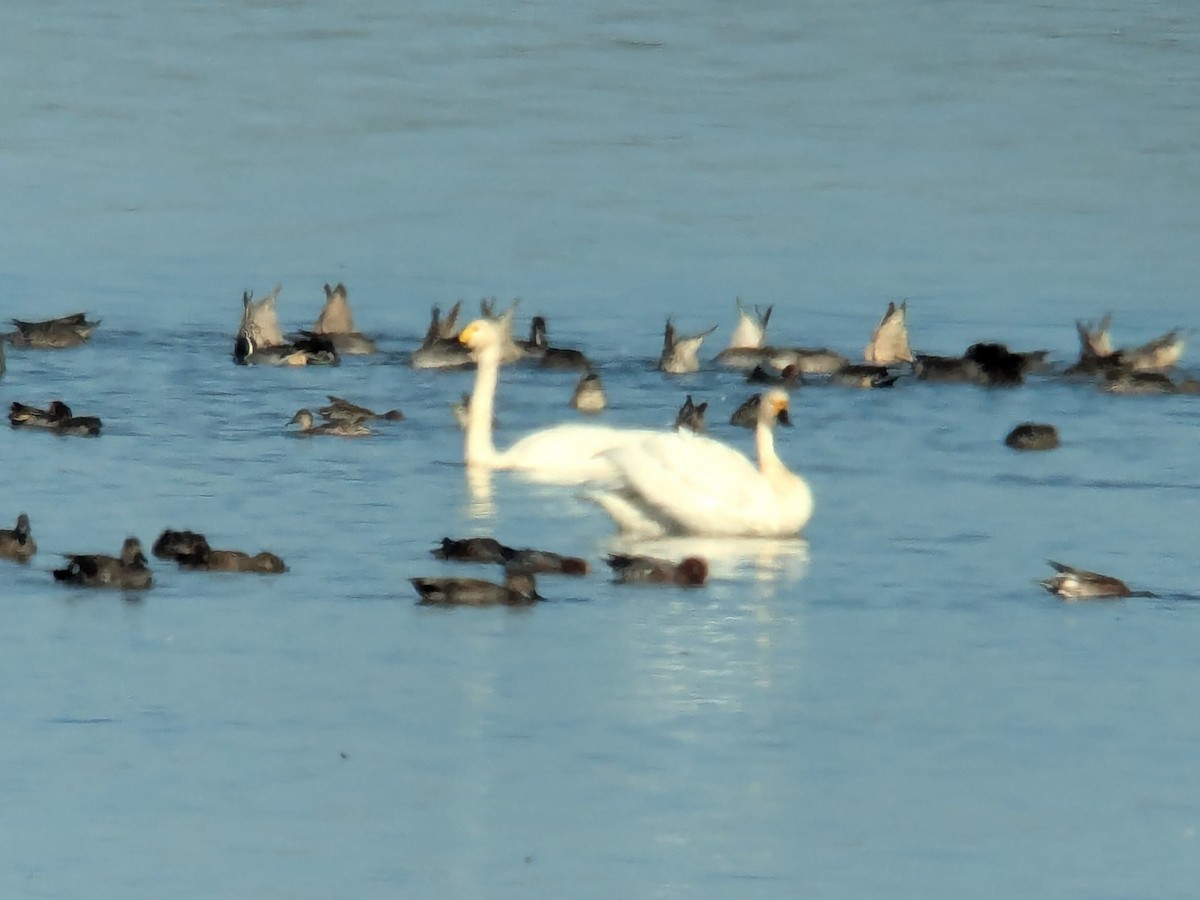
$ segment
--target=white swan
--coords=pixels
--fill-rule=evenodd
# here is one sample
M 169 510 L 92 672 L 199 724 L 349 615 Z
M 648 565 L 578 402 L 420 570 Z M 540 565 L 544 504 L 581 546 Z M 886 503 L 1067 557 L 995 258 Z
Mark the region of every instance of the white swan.
M 603 453 L 617 472 L 617 488 L 588 495 L 608 512 L 622 531 L 648 537 L 676 534 L 692 534 L 719 537 L 781 537 L 797 535 L 812 517 L 813 499 L 808 483 L 785 467 L 774 450 L 773 426 L 777 420 L 788 425 L 788 393 L 775 387 L 763 394 L 756 426 L 757 468 L 747 457 L 723 443 L 684 431 L 655 435 L 636 443 Z
M 609 462 L 598 453 L 641 440 L 658 433 L 647 429 L 623 429 L 587 424 L 564 424 L 544 429 L 525 436 L 506 450 L 498 451 L 494 445 L 492 435 L 494 400 L 501 360 L 507 339 L 502 321 L 479 319 L 467 325 L 459 335 L 459 341 L 469 349 L 477 364 L 476 379 L 468 407 L 465 428 L 465 461 L 468 467 L 521 470 L 536 480 L 553 483 L 576 484 L 611 476 L 613 470 Z

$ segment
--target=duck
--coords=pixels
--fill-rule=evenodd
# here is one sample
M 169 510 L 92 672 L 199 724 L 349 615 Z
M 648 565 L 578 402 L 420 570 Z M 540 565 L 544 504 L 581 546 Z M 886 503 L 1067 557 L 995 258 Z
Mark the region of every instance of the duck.
M 991 387 L 1017 386 L 1023 384 L 1027 374 L 1043 370 L 1046 365 L 1047 350 L 1013 352 L 1004 344 L 996 342 L 979 342 L 969 346 L 963 356 L 957 357 L 917 354 L 913 366 L 914 375 L 920 380 L 942 383 L 971 383 Z
M 73 435 L 89 437 L 99 436 L 102 428 L 102 421 L 97 416 L 72 416 L 68 408 L 67 414 L 56 422 L 52 430 L 58 435 Z
M 534 573 L 543 573 L 582 576 L 588 574 L 590 568 L 586 560 L 579 557 L 568 556 L 554 552 L 530 548 L 514 549 L 506 548 L 505 560 L 508 565 Z
M 658 370 L 670 374 L 687 374 L 696 372 L 700 369 L 699 351 L 704 339 L 716 330 L 717 326 L 696 334 L 684 336 L 678 335 L 670 318 L 668 318 L 665 324 L 663 346 L 658 365 Z
M 691 394 L 687 394 L 684 402 L 677 414 L 674 425 L 676 431 L 686 429 L 697 434 L 703 434 L 706 430 L 705 416 L 708 406 L 707 400 L 695 405 Z
M 1145 371 L 1159 371 L 1173 368 L 1182 356 L 1185 342 L 1180 329 L 1174 329 L 1138 347 L 1122 352 L 1122 365 L 1136 372 Z
M 765 348 L 765 334 L 774 306 L 768 306 L 764 312 L 755 306 L 753 311 L 747 310 L 739 297 L 736 301 L 738 316 L 738 322 L 731 335 L 729 343 L 713 360 L 717 364 L 726 367 L 744 369 L 759 365 L 770 352 L 769 348 Z
M 606 397 L 601 379 L 598 373 L 590 371 L 582 375 L 573 392 L 570 402 L 571 407 L 581 412 L 594 414 L 602 411 L 607 403 Z
M 764 311 L 756 305 L 752 312 L 746 309 L 740 298 L 736 298 L 735 303 L 738 314 L 738 322 L 731 335 L 727 349 L 750 348 L 760 348 L 764 346 L 766 330 L 773 311 L 773 305 L 768 305 Z
M 15 401 L 11 404 L 9 416 L 10 425 L 15 428 L 31 428 L 52 429 L 56 427 L 59 422 L 71 417 L 71 409 L 60 400 L 53 400 L 47 409 L 43 409 Z
M 439 545 L 431 551 L 431 555 L 438 559 L 469 562 L 496 563 L 504 564 L 515 551 L 491 537 L 471 537 L 459 539 L 444 537 Z
M 279 574 L 289 571 L 283 560 L 275 554 L 267 551 L 261 551 L 253 555 L 243 551 L 222 549 L 210 549 L 206 554 L 190 557 L 181 557 L 176 560 L 182 568 L 202 569 L 207 571 L 252 573 L 259 574 Z
M 200 569 L 209 571 L 275 574 L 286 572 L 288 567 L 276 554 L 264 551 L 252 555 L 243 551 L 212 548 L 202 533 L 165 529 L 152 546 L 152 554 L 159 558 L 173 559 L 181 568 Z
M 1044 423 L 1024 422 L 1014 427 L 1007 435 L 1004 440 L 1005 445 L 1015 450 L 1030 451 L 1041 451 L 1054 449 L 1058 447 L 1060 443 L 1058 431 L 1053 425 Z
M 45 410 L 14 401 L 11 406 L 9 416 L 10 425 L 15 428 L 31 428 L 49 430 L 62 435 L 98 436 L 102 427 L 102 421 L 96 416 L 75 416 L 70 407 L 60 400 L 54 400 Z
M 409 362 L 412 367 L 418 369 L 453 369 L 469 367 L 472 363 L 469 352 L 457 341 L 458 328 L 457 323 L 462 304 L 461 300 L 456 302 L 444 318 L 441 315 L 439 305 L 432 306 L 430 323 L 420 346 L 412 354 Z
M 63 568 L 53 570 L 53 576 L 56 581 L 83 587 L 110 588 L 130 590 L 141 590 L 151 588 L 153 581 L 152 572 L 148 567 L 140 542 L 136 537 L 128 537 L 124 542 L 119 557 L 89 554 L 67 554 L 68 564 Z
M 325 420 L 333 422 L 359 422 L 371 420 L 398 421 L 404 420 L 404 414 L 398 409 L 393 409 L 383 413 L 377 413 L 370 409 L 333 395 L 327 395 L 329 404 L 322 407 L 317 411 Z
M 616 554 L 611 554 L 605 560 L 613 571 L 613 582 L 625 584 L 639 583 L 660 584 L 671 584 L 689 587 L 702 586 L 707 580 L 709 569 L 707 561 L 697 556 L 690 556 L 677 563 L 672 561 L 648 556 Z
M 827 348 L 796 347 L 792 348 L 773 348 L 766 361 L 774 368 L 782 371 L 793 365 L 802 375 L 830 375 L 850 363 L 849 359 L 842 354 Z
M 433 310 L 433 318 L 421 347 L 413 355 L 410 362 L 414 368 L 457 369 L 470 367 L 476 363 L 473 354 L 458 338 L 459 331 L 455 328 L 461 305 L 461 300 L 453 308 L 450 315 L 439 324 L 437 306 Z M 512 338 L 513 321 L 520 300 L 515 300 L 503 313 L 496 313 L 494 300 L 484 299 L 480 301 L 481 319 L 495 323 L 498 335 L 499 359 L 501 365 L 517 362 L 527 355 L 526 348 Z
M 466 430 L 469 419 L 469 413 L 471 397 L 471 393 L 465 393 L 460 396 L 460 399 L 450 405 L 453 416 L 460 429 Z M 492 424 L 493 430 L 499 426 L 498 420 L 493 416 Z
M 909 337 L 906 320 L 907 310 L 906 302 L 901 302 L 898 307 L 894 302 L 889 302 L 888 307 L 878 325 L 874 330 L 864 352 L 864 359 L 869 365 L 886 366 L 914 362 L 914 356 L 909 343 Z
M 1182 356 L 1185 340 L 1181 330 L 1174 329 L 1137 347 L 1114 349 L 1110 333 L 1112 313 L 1106 313 L 1097 325 L 1077 319 L 1076 326 L 1080 342 L 1080 355 L 1078 360 L 1066 370 L 1066 375 L 1103 375 L 1111 379 L 1130 372 L 1160 371 L 1173 368 Z
M 617 474 L 611 485 L 591 492 L 587 496 L 607 511 L 622 531 L 647 536 L 686 534 L 719 537 L 791 537 L 799 534 L 813 514 L 813 493 L 804 479 L 789 470 L 775 452 L 774 424 L 790 425 L 788 392 L 772 387 L 762 395 L 755 428 L 757 465 L 740 452 L 716 440 L 682 431 L 657 435 L 603 453 Z
M 14 528 L 10 529 L 0 529 L 0 557 L 20 561 L 26 561 L 37 552 L 37 545 L 31 533 L 30 521 L 28 515 L 23 512 L 18 515 Z
M 208 545 L 204 534 L 186 530 L 176 530 L 168 528 L 162 531 L 152 546 L 151 551 L 156 558 L 174 560 L 181 556 L 196 555 L 202 552 Z
M 453 402 L 450 406 L 452 414 L 459 427 L 465 431 L 469 419 L 470 397 L 470 393 L 463 393 L 458 401 Z
M 1112 315 L 1110 311 L 1104 315 L 1097 325 L 1081 320 L 1076 320 L 1076 326 L 1081 345 L 1081 359 L 1086 357 L 1097 359 L 1109 356 L 1115 352 L 1110 333 Z
M 288 424 L 295 424 L 300 427 L 294 434 L 305 436 L 326 436 L 357 437 L 366 436 L 372 434 L 371 429 L 360 421 L 333 421 L 314 426 L 314 418 L 312 412 L 306 408 L 302 408 L 289 420 Z
M 418 577 L 408 579 L 419 595 L 418 605 L 487 607 L 492 606 L 530 606 L 544 599 L 537 593 L 535 577 L 532 573 L 517 567 L 506 567 L 503 585 L 475 578 L 433 577 Z
M 332 340 L 326 335 L 315 335 L 309 332 L 300 332 L 294 340 L 280 344 L 266 346 L 258 344 L 249 334 L 241 334 L 235 339 L 234 359 L 238 365 L 267 365 L 297 367 L 315 365 L 333 366 L 340 364 L 340 356 Z
M 1157 596 L 1149 592 L 1131 590 L 1125 582 L 1117 578 L 1077 568 L 1048 559 L 1048 563 L 1058 574 L 1039 581 L 1039 585 L 1049 592 L 1066 600 L 1093 599 L 1118 599 L 1132 597 L 1152 597 Z
M 465 327 L 458 338 L 470 350 L 477 364 L 475 382 L 470 400 L 465 431 L 464 457 L 467 467 L 522 471 L 533 479 L 551 483 L 578 484 L 610 473 L 610 465 L 598 455 L 604 450 L 640 439 L 656 432 L 575 423 L 552 426 L 525 436 L 505 450 L 497 450 L 492 439 L 493 409 L 505 336 L 501 323 L 488 319 L 477 319 Z
M 537 573 L 548 573 L 572 575 L 585 575 L 590 570 L 587 561 L 578 557 L 567 556 L 553 552 L 529 548 L 515 549 L 505 545 L 490 537 L 472 537 L 457 539 L 446 537 L 430 552 L 434 558 L 453 561 L 503 564 Z
M 1097 324 L 1081 320 L 1076 320 L 1076 328 L 1080 343 L 1080 354 L 1078 360 L 1065 371 L 1068 376 L 1085 376 L 1115 372 L 1121 366 L 1121 354 L 1116 351 L 1112 343 L 1110 331 L 1112 314 L 1107 312 Z
M 310 333 L 328 336 L 338 353 L 348 355 L 370 355 L 376 353 L 378 349 L 375 341 L 359 332 L 355 325 L 352 312 L 349 305 L 346 286 L 339 282 L 336 286 L 324 285 L 325 303 Z
M 762 396 L 760 392 L 752 395 L 735 409 L 730 418 L 730 425 L 754 430 L 757 426 Z
M 303 332 L 291 340 L 285 340 L 279 325 L 276 305 L 281 289 L 278 285 L 269 295 L 254 301 L 252 291 L 243 292 L 243 313 L 234 345 L 233 356 L 235 362 L 240 365 L 262 364 L 284 366 L 336 365 L 341 361 L 338 352 L 329 336 Z
M 517 342 L 528 359 L 537 359 L 538 368 L 560 370 L 581 370 L 591 373 L 592 367 L 591 362 L 583 352 L 576 349 L 550 346 L 548 341 L 546 321 L 543 316 L 533 316 L 529 340 Z
M 238 335 L 245 335 L 255 346 L 262 347 L 277 346 L 285 343 L 276 308 L 281 286 L 277 285 L 271 292 L 257 300 L 253 299 L 253 290 L 243 291 L 243 311 L 238 330 Z
M 534 316 L 531 321 L 529 339 L 517 339 L 515 342 L 527 359 L 540 359 L 548 344 L 546 319 L 542 316 Z
M 848 388 L 869 389 L 893 387 L 898 379 L 900 374 L 891 370 L 886 366 L 874 364 L 848 364 L 830 375 L 830 384 Z
M 1011 351 L 1004 343 L 990 342 L 979 342 L 968 347 L 965 357 L 976 362 L 980 366 L 987 384 L 991 386 L 1022 385 L 1027 375 L 1046 370 L 1049 351 L 1044 350 L 1026 351 Z
M 758 384 L 771 384 L 784 386 L 790 388 L 804 385 L 804 378 L 799 366 L 795 364 L 789 364 L 776 374 L 762 365 L 756 366 L 746 377 L 747 383 Z
M 918 380 L 944 384 L 959 383 L 985 384 L 986 378 L 982 369 L 973 359 L 929 354 L 917 354 L 913 364 L 913 373 Z
M 87 342 L 100 322 L 87 320 L 85 312 L 78 312 L 69 315 L 41 321 L 27 321 L 16 319 L 11 320 L 16 330 L 2 336 L 16 347 L 42 349 L 59 349 L 77 346 Z
M 1153 395 L 1177 393 L 1179 389 L 1173 380 L 1162 371 L 1138 370 L 1122 367 L 1106 372 L 1105 380 L 1100 385 L 1101 389 L 1109 393 L 1129 395 Z

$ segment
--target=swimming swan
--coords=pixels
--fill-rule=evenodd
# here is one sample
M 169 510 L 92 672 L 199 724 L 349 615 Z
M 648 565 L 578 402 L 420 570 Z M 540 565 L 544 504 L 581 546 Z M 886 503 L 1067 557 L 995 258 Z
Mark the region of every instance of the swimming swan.
M 603 454 L 617 472 L 617 488 L 588 495 L 608 512 L 621 530 L 649 537 L 670 534 L 692 534 L 719 537 L 780 537 L 797 535 L 812 517 L 813 499 L 808 483 L 787 469 L 774 450 L 773 426 L 777 420 L 788 425 L 788 393 L 775 387 L 762 394 L 756 428 L 757 468 L 747 457 L 723 443 L 684 431 L 654 436 Z
M 550 483 L 575 484 L 611 475 L 611 465 L 597 454 L 615 447 L 641 440 L 658 432 L 648 430 L 621 429 L 589 424 L 566 424 L 550 427 L 525 436 L 506 450 L 498 451 L 494 445 L 492 435 L 494 401 L 502 353 L 507 339 L 502 323 L 496 320 L 478 319 L 467 325 L 459 335 L 459 341 L 469 349 L 477 364 L 475 384 L 468 407 L 465 429 L 465 461 L 467 466 L 524 471 L 537 480 Z

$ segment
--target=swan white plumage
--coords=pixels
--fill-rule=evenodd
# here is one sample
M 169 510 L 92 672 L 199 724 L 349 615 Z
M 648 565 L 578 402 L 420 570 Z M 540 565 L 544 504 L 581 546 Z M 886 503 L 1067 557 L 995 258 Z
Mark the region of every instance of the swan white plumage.
M 521 470 L 533 479 L 551 483 L 578 484 L 611 476 L 612 465 L 599 453 L 641 440 L 658 433 L 647 429 L 622 429 L 589 424 L 566 424 L 550 427 L 525 436 L 505 450 L 498 451 L 493 443 L 492 430 L 494 403 L 500 365 L 506 338 L 502 323 L 494 320 L 480 319 L 468 324 L 459 335 L 459 341 L 469 349 L 477 364 L 476 379 L 468 407 L 465 428 L 465 461 L 467 466 L 491 469 Z
M 787 468 L 775 452 L 773 427 L 776 421 L 789 425 L 787 392 L 774 387 L 763 394 L 756 427 L 757 466 L 741 453 L 718 441 L 684 431 L 654 435 L 638 442 L 613 449 L 603 454 L 616 471 L 616 488 L 595 492 L 588 496 L 607 511 L 622 531 L 648 537 L 676 534 L 691 534 L 718 537 L 784 537 L 797 535 L 810 520 L 813 509 L 813 496 L 807 483 Z

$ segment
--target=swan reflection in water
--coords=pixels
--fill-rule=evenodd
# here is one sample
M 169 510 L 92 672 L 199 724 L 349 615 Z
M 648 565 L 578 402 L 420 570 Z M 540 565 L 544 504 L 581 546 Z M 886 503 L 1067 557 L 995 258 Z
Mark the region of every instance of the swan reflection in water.
M 493 494 L 492 477 L 492 470 L 485 466 L 467 466 L 465 470 L 469 494 L 468 507 L 468 517 L 472 519 L 492 519 L 496 513 L 496 507 Z
M 808 542 L 801 538 L 713 538 L 697 536 L 685 536 L 650 539 L 638 539 L 617 535 L 608 544 L 609 552 L 652 556 L 675 560 L 698 555 L 709 563 L 710 580 L 737 579 L 748 577 L 757 581 L 798 580 L 806 575 L 808 564 Z

